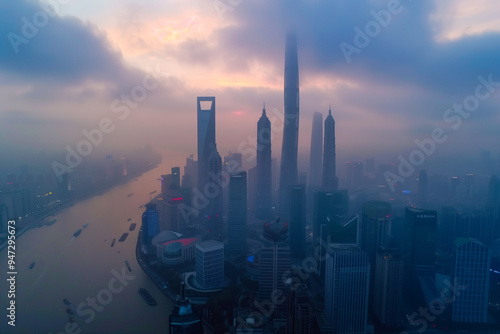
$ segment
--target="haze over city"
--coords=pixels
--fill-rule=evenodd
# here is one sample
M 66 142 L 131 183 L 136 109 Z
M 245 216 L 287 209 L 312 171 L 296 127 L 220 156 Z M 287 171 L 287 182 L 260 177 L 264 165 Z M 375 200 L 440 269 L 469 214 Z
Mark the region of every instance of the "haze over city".
M 2 308 L 7 310 L 0 329 L 8 333 L 319 333 L 324 334 L 425 333 L 497 333 L 500 326 L 500 152 L 498 145 L 500 122 L 500 8 L 494 0 L 466 1 L 367 0 L 363 1 L 277 0 L 141 1 L 0 0 L 0 267 L 8 279 L 0 284 Z
M 82 130 L 96 128 L 103 117 L 111 118 L 116 125 L 115 131 L 104 138 L 102 147 L 142 146 L 146 144 L 185 154 L 195 153 L 195 96 L 217 96 L 217 141 L 220 152 L 237 151 L 237 145 L 254 135 L 254 127 L 264 101 L 269 109 L 283 110 L 283 69 L 284 31 L 292 20 L 298 32 L 298 53 L 300 65 L 301 112 L 299 156 L 307 158 L 312 115 L 316 110 L 326 115 L 330 103 L 336 120 L 339 161 L 382 157 L 387 162 L 396 162 L 399 154 L 407 154 L 415 148 L 414 139 L 429 137 L 434 127 L 443 126 L 450 136 L 428 160 L 436 164 L 454 159 L 470 162 L 482 149 L 498 153 L 491 138 L 498 125 L 498 93 L 480 103 L 479 107 L 456 131 L 443 121 L 444 112 L 474 92 L 479 76 L 500 78 L 496 57 L 499 48 L 496 6 L 486 1 L 470 4 L 463 0 L 450 3 L 403 1 L 386 26 L 359 53 L 353 53 L 349 64 L 339 45 L 343 42 L 354 46 L 355 26 L 363 30 L 366 24 L 374 19 L 370 12 L 387 8 L 386 1 L 350 3 L 312 1 L 289 4 L 283 1 L 273 3 L 241 1 L 237 6 L 217 7 L 217 1 L 142 3 L 126 1 L 119 4 L 63 1 L 56 3 L 58 15 L 50 18 L 27 43 L 19 42 L 16 53 L 10 40 L 3 37 L 0 55 L 2 113 L 1 119 L 2 152 L 11 158 L 23 151 L 65 152 L 66 144 L 74 147 L 83 137 Z M 112 109 L 112 102 L 141 84 L 147 72 L 162 77 L 163 82 L 122 121 Z M 30 20 L 42 8 L 35 2 L 19 1 L 14 3 L 2 2 L 2 31 L 22 36 L 23 16 Z M 279 158 L 281 135 L 273 137 L 273 153 Z M 301 163 L 301 170 L 307 170 L 306 162 Z

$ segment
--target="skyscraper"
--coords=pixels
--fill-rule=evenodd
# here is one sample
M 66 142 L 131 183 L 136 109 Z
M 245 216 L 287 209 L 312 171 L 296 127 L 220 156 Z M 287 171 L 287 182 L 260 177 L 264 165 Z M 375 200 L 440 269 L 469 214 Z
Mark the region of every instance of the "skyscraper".
M 305 185 L 297 185 L 293 186 L 290 186 L 289 194 L 290 198 L 289 197 L 290 208 L 289 221 L 290 237 L 289 237 L 291 249 L 291 255 L 296 258 L 302 258 L 305 254 L 305 238 L 306 234 L 305 230 L 306 224 L 306 204 Z
M 288 214 L 288 193 L 289 186 L 297 183 L 297 165 L 298 143 L 299 121 L 299 79 L 298 64 L 296 34 L 293 32 L 287 34 L 286 40 L 285 53 L 284 86 L 284 125 L 281 157 L 280 180 L 279 189 L 280 193 L 279 200 L 279 213 L 284 215 Z
M 198 186 L 201 192 L 209 179 L 208 161 L 211 152 L 215 147 L 216 143 L 215 126 L 215 97 L 197 97 L 197 139 L 198 161 Z
M 145 211 L 142 215 L 142 221 L 143 245 L 150 245 L 153 237 L 159 233 L 159 215 L 156 209 L 156 204 L 148 203 Z
M 271 150 L 271 123 L 266 114 L 266 110 L 264 106 L 262 115 L 257 123 L 257 168 L 256 211 L 256 217 L 263 220 L 271 219 L 272 213 L 271 207 L 272 205 L 272 179 Z
M 419 205 L 422 206 L 426 205 L 427 201 L 428 185 L 428 179 L 427 172 L 424 170 L 420 170 L 418 178 L 418 195 Z
M 489 273 L 491 257 L 489 249 L 480 242 L 473 239 L 457 238 L 455 242 L 454 259 L 454 280 L 455 286 L 459 285 L 465 288 L 455 294 L 456 298 L 452 305 L 452 320 L 457 322 L 468 323 L 486 323 L 488 319 L 488 307 L 489 285 L 490 274 Z
M 260 300 L 270 299 L 271 293 L 279 290 L 284 291 L 285 287 L 285 283 L 283 280 L 283 275 L 285 271 L 289 270 L 291 265 L 290 258 L 290 248 L 282 242 L 288 239 L 288 231 L 289 225 L 285 222 L 276 221 L 272 223 L 268 222 L 265 223 L 263 229 L 263 235 L 265 240 L 269 241 L 272 245 L 265 245 L 260 252 L 260 256 L 259 260 L 260 266 L 259 289 L 258 295 Z M 275 298 L 272 302 L 276 302 Z M 287 306 L 283 304 L 282 307 Z
M 331 242 L 338 244 L 357 244 L 358 233 L 359 215 L 355 215 L 348 218 L 342 219 L 335 219 L 329 222 L 330 224 L 330 228 Z
M 222 165 L 222 161 L 216 147 L 215 122 L 215 97 L 197 97 L 197 126 L 198 170 L 198 190 L 208 198 L 208 206 L 204 206 L 203 208 L 199 208 L 202 216 L 202 222 L 207 224 L 208 229 L 217 230 L 221 230 L 222 226 L 220 219 L 222 215 L 222 208 L 223 196 L 221 187 L 217 184 L 216 179 L 221 177 Z
M 321 225 L 326 224 L 330 232 L 330 222 L 336 221 L 337 222 L 344 222 L 348 214 L 348 195 L 347 190 L 337 190 L 335 191 L 316 191 L 314 195 L 315 196 L 314 203 L 313 233 L 314 239 L 316 243 L 320 237 Z
M 331 114 L 331 107 L 329 110 L 329 114 L 325 120 L 324 143 L 323 166 L 323 187 L 327 190 L 332 190 L 337 189 L 338 185 L 338 179 L 336 175 L 336 164 L 335 131 L 335 122 Z
M 404 262 L 400 250 L 393 246 L 384 246 L 380 247 L 377 253 L 374 290 L 374 311 L 382 324 L 389 328 L 399 327 L 401 322 L 402 310 L 403 287 L 404 275 Z
M 391 219 L 392 208 L 390 203 L 379 201 L 371 201 L 364 204 L 362 208 L 361 237 L 360 243 L 361 247 L 367 254 L 374 271 L 374 267 L 377 249 L 387 241 L 390 234 L 391 224 L 392 217 Z
M 208 231 L 218 238 L 222 232 L 223 226 L 223 222 L 222 218 L 223 214 L 223 202 L 222 171 L 222 160 L 215 146 L 210 152 L 208 160 L 208 175 L 210 179 L 205 185 L 204 189 L 204 193 L 208 200 L 209 201 L 208 212 L 206 212 L 206 220 Z
M 436 257 L 435 255 L 436 251 L 437 225 L 437 213 L 433 210 L 426 210 L 408 207 L 405 209 L 405 217 L 406 225 L 411 231 L 412 236 L 411 245 L 412 253 L 411 257 L 412 269 L 422 273 L 422 271 L 432 274 L 434 272 Z M 448 233 L 452 233 L 452 231 L 448 231 Z
M 322 183 L 322 171 L 323 159 L 322 155 L 323 145 L 323 129 L 322 114 L 319 112 L 315 112 L 313 115 L 313 119 L 311 137 L 310 155 L 309 182 L 309 186 L 320 186 Z
M 241 171 L 230 175 L 228 202 L 228 210 L 227 253 L 233 257 L 246 255 L 247 245 L 247 172 Z
M 207 240 L 197 243 L 195 248 L 196 270 L 196 282 L 204 289 L 213 289 L 222 287 L 224 283 L 224 244 L 215 240 Z
M 300 286 L 295 286 L 291 284 L 292 279 L 290 278 L 285 283 L 288 291 L 287 296 L 288 307 L 287 312 L 287 334 L 307 334 L 313 332 L 313 316 L 314 312 L 311 306 L 310 300 L 311 298 L 310 293 L 305 284 L 301 284 Z
M 186 296 L 185 290 L 185 286 L 184 282 L 181 282 L 180 293 L 177 297 L 177 299 L 172 311 L 169 317 L 169 334 L 199 334 L 203 333 L 203 329 L 200 315 L 193 312 L 190 301 Z
M 330 244 L 331 252 L 328 252 L 326 260 L 326 275 L 325 282 L 330 282 L 325 287 L 325 313 L 328 320 L 333 327 L 333 333 L 365 334 L 367 322 L 369 290 L 370 266 L 367 256 L 360 248 L 355 245 L 348 245 Z

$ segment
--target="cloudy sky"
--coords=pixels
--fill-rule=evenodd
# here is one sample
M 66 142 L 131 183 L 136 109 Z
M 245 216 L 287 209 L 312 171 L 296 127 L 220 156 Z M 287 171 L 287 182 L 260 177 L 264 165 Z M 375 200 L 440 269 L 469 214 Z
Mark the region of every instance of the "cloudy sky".
M 75 148 L 85 137 L 82 131 L 98 128 L 104 118 L 112 122 L 98 147 L 105 150 L 149 144 L 167 151 L 176 159 L 196 152 L 196 96 L 216 96 L 217 143 L 221 154 L 251 146 L 264 101 L 271 117 L 279 126 L 283 107 L 284 34 L 291 24 L 297 29 L 300 81 L 300 156 L 308 157 L 312 115 L 316 110 L 326 114 L 330 103 L 336 123 L 338 153 L 341 159 L 363 160 L 374 157 L 390 161 L 415 149 L 415 139 L 430 138 L 434 129 L 441 126 L 448 137 L 444 144 L 438 144 L 433 158 L 455 155 L 475 158 L 483 148 L 498 156 L 500 89 L 494 82 L 500 81 L 500 8 L 494 0 L 415 1 L 407 0 L 328 1 L 314 0 L 291 1 L 231 0 L 98 1 L 94 0 L 0 1 L 0 159 L 39 150 L 63 153 L 68 145 Z M 467 100 L 473 110 L 467 118 L 446 111 Z M 281 149 L 281 131 L 273 133 L 273 154 L 279 157 Z M 479 77 L 494 83 L 480 89 L 485 99 L 472 99 L 480 82 Z M 455 121 L 444 121 L 444 115 L 455 117 Z

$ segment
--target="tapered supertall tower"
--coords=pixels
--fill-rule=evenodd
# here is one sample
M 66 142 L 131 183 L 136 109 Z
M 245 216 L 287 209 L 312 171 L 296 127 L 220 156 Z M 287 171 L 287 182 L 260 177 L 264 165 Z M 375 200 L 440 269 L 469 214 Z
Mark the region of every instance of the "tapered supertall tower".
M 329 109 L 329 114 L 325 120 L 324 148 L 323 165 L 323 187 L 327 190 L 333 190 L 337 189 L 338 185 L 338 179 L 336 175 L 336 159 L 335 136 L 335 122 L 331 114 L 331 106 Z
M 198 158 L 198 191 L 208 197 L 208 201 L 199 208 L 200 212 L 199 219 L 201 223 L 206 225 L 206 229 L 216 236 L 222 231 L 222 201 L 222 189 L 213 187 L 214 181 L 221 176 L 222 161 L 216 146 L 215 123 L 215 97 L 197 97 L 197 136 Z
M 272 182 L 271 173 L 272 169 L 271 150 L 271 123 L 266 114 L 265 105 L 262 112 L 262 115 L 257 123 L 257 180 L 256 199 L 257 209 L 256 214 L 257 218 L 264 220 L 272 218 L 272 203 L 271 199 L 272 189 Z
M 279 209 L 280 215 L 287 215 L 288 211 L 288 192 L 289 186 L 297 183 L 297 165 L 298 143 L 299 119 L 299 82 L 298 63 L 296 35 L 294 31 L 287 34 L 285 50 L 284 92 L 284 118 L 285 122 L 284 126 L 282 148 L 280 175 L 279 195 Z

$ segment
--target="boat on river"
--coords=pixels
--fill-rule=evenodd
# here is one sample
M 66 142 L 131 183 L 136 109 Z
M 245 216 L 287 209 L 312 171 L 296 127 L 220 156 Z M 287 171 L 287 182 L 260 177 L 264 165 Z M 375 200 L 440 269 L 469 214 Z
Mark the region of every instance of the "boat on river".
M 147 290 L 143 288 L 141 288 L 140 290 L 139 288 L 139 293 L 149 305 L 154 306 L 158 305 L 156 301 Z

